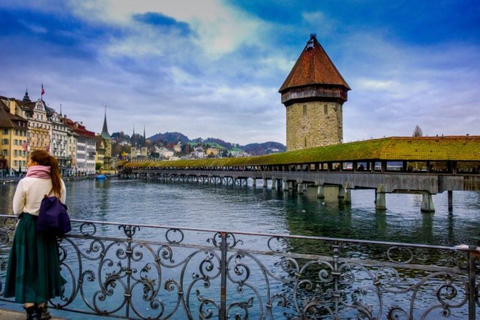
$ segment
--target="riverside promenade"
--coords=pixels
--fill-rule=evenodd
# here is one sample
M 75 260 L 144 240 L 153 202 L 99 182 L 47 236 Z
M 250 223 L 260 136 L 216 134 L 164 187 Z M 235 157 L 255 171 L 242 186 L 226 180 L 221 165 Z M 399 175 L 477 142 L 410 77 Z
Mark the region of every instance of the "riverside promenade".
M 24 320 L 25 318 L 25 313 L 20 312 L 7 309 L 1 309 L 3 306 L 0 308 L 0 320 Z M 65 318 L 52 317 L 51 320 L 58 320 L 65 319 Z

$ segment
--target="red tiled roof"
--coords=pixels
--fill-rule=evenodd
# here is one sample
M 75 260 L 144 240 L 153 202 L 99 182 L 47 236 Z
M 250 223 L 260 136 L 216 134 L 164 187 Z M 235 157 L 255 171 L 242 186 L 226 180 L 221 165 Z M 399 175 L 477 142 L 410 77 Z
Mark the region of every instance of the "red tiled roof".
M 88 137 L 92 137 L 95 138 L 95 133 L 90 131 L 86 129 L 86 127 L 76 122 L 74 122 L 70 119 L 66 118 L 64 118 L 64 124 L 71 128 L 74 132 L 80 135 Z
M 310 85 L 327 85 L 342 86 L 349 90 L 350 88 L 337 69 L 314 35 L 311 35 L 311 37 L 294 66 L 279 90 L 280 94 L 287 89 L 295 87 L 300 87 Z

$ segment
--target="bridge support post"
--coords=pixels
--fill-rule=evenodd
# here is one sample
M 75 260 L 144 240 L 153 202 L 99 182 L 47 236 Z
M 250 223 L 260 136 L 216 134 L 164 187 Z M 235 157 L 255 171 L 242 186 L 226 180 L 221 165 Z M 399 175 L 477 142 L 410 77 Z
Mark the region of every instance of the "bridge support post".
M 386 193 L 376 190 L 375 193 L 375 206 L 377 210 L 386 210 Z
M 297 193 L 300 194 L 298 195 L 303 194 L 303 183 L 298 183 L 297 186 Z
M 345 188 L 342 186 L 338 186 L 338 199 L 341 201 L 343 201 L 345 197 Z
M 453 192 L 452 190 L 448 190 L 448 210 L 451 211 L 453 210 Z
M 272 178 L 271 182 L 272 181 L 271 189 L 274 190 L 278 189 L 277 188 L 276 186 L 277 182 L 277 179 L 273 177 Z
M 351 189 L 345 187 L 344 189 L 343 187 L 344 191 L 344 203 L 347 204 L 351 204 Z
M 322 199 L 326 198 L 325 197 L 324 189 L 323 185 L 319 185 L 317 188 L 317 198 Z
M 255 189 L 256 185 L 256 178 L 254 177 L 252 177 L 252 185 Z
M 268 180 L 265 178 L 263 178 L 263 188 L 267 188 L 268 186 Z
M 422 194 L 421 212 L 429 213 L 430 212 L 434 212 L 435 210 L 434 203 L 432 195 L 428 192 L 426 192 Z
M 277 179 L 276 182 L 276 188 L 279 192 L 282 188 L 282 181 L 281 179 Z

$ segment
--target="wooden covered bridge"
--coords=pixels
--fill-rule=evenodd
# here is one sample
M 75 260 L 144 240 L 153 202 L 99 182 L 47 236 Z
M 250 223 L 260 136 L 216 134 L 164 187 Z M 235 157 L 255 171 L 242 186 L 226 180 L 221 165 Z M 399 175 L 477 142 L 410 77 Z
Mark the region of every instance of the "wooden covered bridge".
M 255 186 L 258 179 L 262 180 L 265 187 L 269 181 L 273 189 L 293 190 L 302 193 L 307 186 L 316 186 L 318 197 L 324 197 L 325 188 L 338 188 L 338 197 L 346 202 L 350 202 L 350 190 L 355 189 L 374 189 L 376 193 L 375 202 L 377 209 L 386 209 L 386 193 L 419 193 L 423 195 L 421 209 L 425 212 L 435 211 L 432 195 L 447 191 L 450 210 L 452 206 L 452 191 L 480 191 L 480 136 L 442 136 L 440 137 L 392 137 L 347 143 L 254 157 L 189 160 L 128 162 L 123 164 L 120 170 L 122 178 L 164 179 L 182 181 L 222 184 L 246 185 L 249 178 Z

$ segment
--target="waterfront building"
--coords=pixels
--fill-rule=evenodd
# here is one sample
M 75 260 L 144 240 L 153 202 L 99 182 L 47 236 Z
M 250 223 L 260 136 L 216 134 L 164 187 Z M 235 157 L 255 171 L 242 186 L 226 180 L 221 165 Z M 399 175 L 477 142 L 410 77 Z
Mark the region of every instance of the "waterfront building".
M 287 151 L 290 151 L 342 143 L 343 137 L 343 103 L 347 101 L 347 92 L 350 88 L 318 41 L 315 35 L 311 35 L 303 51 L 279 90 L 282 102 L 286 108 L 286 123 Z
M 27 167 L 27 143 L 28 121 L 25 119 L 15 114 L 15 110 L 10 109 L 4 101 L 4 99 L 0 99 L 0 145 L 1 149 L 0 154 L 0 171 L 2 175 L 10 175 L 14 173 L 20 174 L 26 171 Z M 15 103 L 13 100 L 11 105 L 15 108 Z
M 51 123 L 48 119 L 47 114 L 45 101 L 40 97 L 36 102 L 26 102 L 25 104 L 28 108 L 26 114 L 28 122 L 29 138 L 29 151 L 40 150 L 45 150 L 50 153 L 50 148 L 51 140 L 50 142 L 51 130 Z
M 51 122 L 50 145 L 50 154 L 57 158 L 59 165 L 60 170 L 62 175 L 68 175 L 72 173 L 72 169 L 71 167 L 72 161 L 72 157 L 69 148 L 69 139 L 72 135 L 71 130 L 63 121 L 63 116 L 61 113 L 57 113 L 54 109 L 47 107 L 46 108 L 48 120 Z
M 76 136 L 76 150 L 74 166 L 74 170 L 76 174 L 84 175 L 95 174 L 95 164 L 96 144 L 96 140 L 95 133 L 87 130 L 83 123 L 74 122 L 70 119 L 64 117 L 64 122 L 71 130 L 75 132 Z
M 70 159 L 70 167 L 68 170 L 67 175 L 74 175 L 76 171 L 76 165 L 77 161 L 76 157 L 77 153 L 77 145 L 78 135 L 71 127 L 67 126 L 67 152 Z M 65 114 L 64 119 L 67 118 Z

